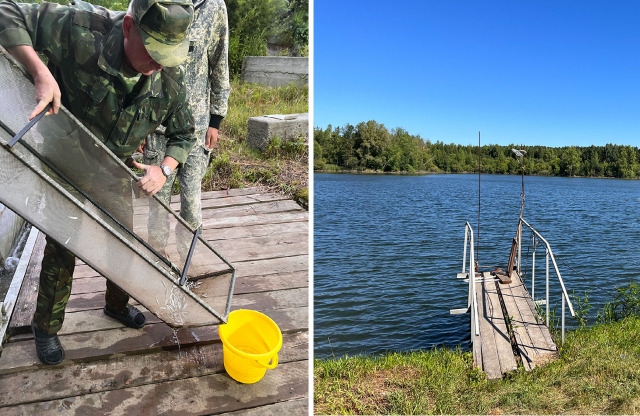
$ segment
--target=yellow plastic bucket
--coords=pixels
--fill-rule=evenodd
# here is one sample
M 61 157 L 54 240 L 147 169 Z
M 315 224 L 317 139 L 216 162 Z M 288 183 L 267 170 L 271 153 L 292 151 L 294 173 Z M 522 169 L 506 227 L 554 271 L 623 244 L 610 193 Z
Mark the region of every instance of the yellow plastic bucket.
M 278 352 L 282 346 L 282 334 L 276 323 L 267 316 L 259 312 L 251 310 L 237 310 L 230 313 L 227 323 L 219 326 L 219 335 L 223 344 L 224 367 L 230 377 L 239 382 L 248 384 L 257 382 L 263 378 L 267 369 L 274 369 L 278 363 Z

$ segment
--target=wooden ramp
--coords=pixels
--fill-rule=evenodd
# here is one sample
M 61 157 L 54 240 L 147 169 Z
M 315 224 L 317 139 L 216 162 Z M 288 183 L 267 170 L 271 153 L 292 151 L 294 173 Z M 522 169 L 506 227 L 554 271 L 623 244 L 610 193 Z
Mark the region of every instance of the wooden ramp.
M 142 415 L 279 414 L 306 415 L 308 411 L 308 292 L 308 213 L 294 202 L 279 195 L 261 192 L 255 188 L 203 193 L 203 236 L 237 268 L 232 309 L 253 309 L 265 313 L 280 326 L 284 338 L 278 366 L 257 383 L 246 385 L 234 381 L 224 372 L 222 347 L 216 325 L 173 330 L 145 309 L 148 324 L 140 330 L 128 328 L 103 315 L 105 279 L 82 262 L 77 263 L 65 322 L 59 335 L 66 352 L 66 359 L 58 366 L 50 367 L 39 364 L 29 327 L 35 302 L 44 238 L 38 237 L 10 325 L 10 335 L 0 356 L 0 413 L 4 415 L 77 414 Z M 173 198 L 172 208 L 179 210 L 178 196 Z
M 484 372 L 488 379 L 497 379 L 514 370 L 521 364 L 527 371 L 557 358 L 557 348 L 551 337 L 550 332 L 538 315 L 533 301 L 517 273 L 511 273 L 511 283 L 499 283 L 487 277 L 483 282 L 476 283 L 476 296 L 478 304 L 480 334 L 476 337 L 473 348 L 473 354 L 474 364 Z

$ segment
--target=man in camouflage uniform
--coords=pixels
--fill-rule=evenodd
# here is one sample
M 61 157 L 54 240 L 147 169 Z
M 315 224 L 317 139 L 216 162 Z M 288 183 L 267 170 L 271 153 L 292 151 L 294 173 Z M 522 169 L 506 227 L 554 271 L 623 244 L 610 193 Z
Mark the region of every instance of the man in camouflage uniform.
M 173 184 L 177 176 L 180 186 L 181 206 L 180 215 L 194 229 L 200 227 L 202 219 L 201 208 L 201 185 L 209 160 L 211 150 L 217 142 L 219 125 L 227 112 L 227 106 L 230 89 L 228 63 L 228 24 L 226 7 L 223 0 L 202 0 L 195 2 L 195 17 L 188 33 L 190 44 L 188 57 L 183 66 L 189 101 L 195 121 L 196 143 L 183 166 L 174 171 L 157 195 L 160 199 L 169 205 Z M 169 233 L 169 220 L 161 213 L 150 213 L 148 230 L 152 233 L 151 242 L 158 250 L 162 249 Z M 144 163 L 155 165 L 159 163 L 165 155 L 167 136 L 160 134 L 151 134 L 147 139 L 144 154 Z M 188 251 L 188 247 L 182 246 L 179 251 L 183 255 Z M 179 242 L 189 242 L 188 238 L 178 238 Z
M 77 0 L 70 7 L 44 2 L 40 4 L 18 4 L 10 0 L 1 0 L 0 5 L 0 44 L 22 63 L 35 80 L 37 104 L 31 119 L 53 101 L 51 113 L 57 113 L 61 102 L 120 158 L 127 159 L 148 134 L 160 125 L 164 126 L 168 140 L 162 166 L 149 166 L 133 162 L 134 166 L 146 172 L 137 184 L 148 196 L 156 193 L 166 181 L 166 177 L 180 164 L 185 162 L 195 140 L 193 119 L 187 101 L 182 71 L 175 67 L 186 59 L 189 43 L 186 33 L 193 17 L 193 6 L 190 0 L 132 0 L 128 12 L 115 12 Z M 69 295 L 76 256 L 48 237 L 43 262 L 36 310 L 32 327 L 39 359 L 46 364 L 56 364 L 64 360 L 64 351 L 56 335 L 62 325 Z M 145 324 L 145 316 L 134 307 L 128 305 L 129 296 L 117 286 L 107 281 L 104 312 L 130 327 L 139 328 Z M 51 73 L 34 51 L 42 52 L 48 59 Z

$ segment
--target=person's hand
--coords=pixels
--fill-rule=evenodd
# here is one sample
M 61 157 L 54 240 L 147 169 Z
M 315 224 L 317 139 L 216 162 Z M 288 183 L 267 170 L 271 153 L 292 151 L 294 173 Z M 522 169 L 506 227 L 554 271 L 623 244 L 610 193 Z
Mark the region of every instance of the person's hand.
M 211 127 L 209 127 L 206 134 L 205 144 L 207 148 L 212 149 L 216 145 L 218 138 L 218 129 Z
M 48 69 L 45 71 L 39 71 L 35 77 L 34 75 L 34 80 L 36 91 L 36 96 L 35 98 L 37 103 L 35 108 L 31 114 L 29 120 L 33 119 L 38 114 L 43 111 L 46 106 L 50 103 L 52 103 L 52 107 L 47 113 L 47 115 L 52 114 L 57 114 L 61 104 L 61 94 L 59 86 Z
M 167 179 L 162 172 L 161 168 L 159 166 L 147 165 L 139 163 L 134 160 L 132 165 L 136 168 L 144 170 L 145 174 L 138 182 L 138 186 L 147 196 L 151 196 L 157 193 L 163 186 Z
M 147 139 L 143 140 L 139 147 L 136 150 L 136 152 L 140 153 L 144 153 L 146 144 L 146 140 Z

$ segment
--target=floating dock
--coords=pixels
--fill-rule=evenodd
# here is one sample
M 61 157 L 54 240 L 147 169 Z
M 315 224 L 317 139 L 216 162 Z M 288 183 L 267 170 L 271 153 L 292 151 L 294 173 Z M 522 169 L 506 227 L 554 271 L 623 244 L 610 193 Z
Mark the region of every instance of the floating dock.
M 573 308 L 567 294 L 550 247 L 546 241 L 527 222 L 521 221 L 530 228 L 535 239 L 545 247 L 546 263 L 546 298 L 535 302 L 522 281 L 518 264 L 520 264 L 520 226 L 517 236 L 514 240 L 506 269 L 509 273 L 498 271 L 478 273 L 474 255 L 473 232 L 470 225 L 466 223 L 465 250 L 463 265 L 463 272 L 458 274 L 458 278 L 464 278 L 469 284 L 469 299 L 467 308 L 452 310 L 451 314 L 471 313 L 471 334 L 474 366 L 484 372 L 488 379 L 499 379 L 522 366 L 527 372 L 558 358 L 558 349 L 548 328 L 549 271 L 549 258 L 553 261 L 554 270 L 562 289 L 562 340 L 564 340 L 564 321 L 565 301 L 567 302 L 572 316 L 574 316 Z M 535 280 L 535 248 L 538 243 L 534 240 L 533 262 L 530 285 L 534 288 Z M 538 312 L 536 304 L 546 306 L 546 322 Z M 468 242 L 470 247 L 469 254 L 469 268 L 465 269 Z

